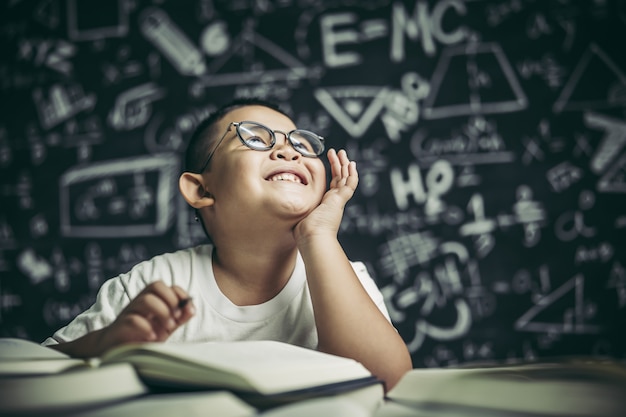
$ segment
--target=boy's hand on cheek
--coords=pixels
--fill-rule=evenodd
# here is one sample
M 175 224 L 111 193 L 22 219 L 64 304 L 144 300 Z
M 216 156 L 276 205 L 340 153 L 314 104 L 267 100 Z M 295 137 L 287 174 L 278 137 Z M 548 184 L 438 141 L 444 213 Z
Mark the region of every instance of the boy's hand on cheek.
M 150 284 L 130 302 L 113 323 L 102 331 L 101 339 L 103 350 L 120 344 L 134 342 L 165 341 L 173 331 L 186 322 L 194 315 L 195 310 L 191 301 L 181 308 L 178 304 L 183 300 L 188 299 L 189 295 L 178 286 L 170 287 L 159 281 Z
M 344 207 L 348 201 L 353 195 L 358 184 L 358 174 L 355 162 L 349 160 L 345 150 L 341 150 L 337 153 L 334 149 L 330 149 L 327 154 L 331 169 L 331 180 L 329 189 L 324 195 L 319 206 L 315 209 L 295 227 L 294 232 L 297 241 L 316 235 L 322 234 L 336 236 L 342 219 Z

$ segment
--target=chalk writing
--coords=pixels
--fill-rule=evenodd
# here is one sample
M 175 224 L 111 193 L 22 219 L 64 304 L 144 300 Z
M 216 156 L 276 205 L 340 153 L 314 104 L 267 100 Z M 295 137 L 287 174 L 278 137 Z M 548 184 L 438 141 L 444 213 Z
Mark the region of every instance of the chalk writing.
M 101 236 L 143 236 L 163 233 L 171 223 L 173 210 L 172 204 L 174 188 L 172 173 L 179 167 L 176 158 L 165 155 L 156 156 L 131 159 L 124 159 L 112 162 L 92 165 L 86 168 L 76 168 L 68 170 L 61 178 L 60 189 L 61 216 L 60 220 L 63 233 L 68 236 L 96 237 Z
M 451 0 L 198 0 L 190 7 L 178 7 L 174 2 L 121 0 L 102 2 L 21 0 L 0 5 L 0 48 L 5 52 L 0 67 L 0 245 L 0 334 L 41 340 L 89 306 L 104 281 L 157 254 L 207 242 L 207 235 L 176 186 L 189 137 L 201 121 L 230 98 L 255 96 L 279 103 L 299 127 L 321 133 L 328 148 L 345 149 L 358 166 L 359 186 L 345 208 L 337 235 L 350 258 L 364 262 L 381 290 L 392 321 L 410 349 L 415 366 L 443 366 L 469 361 L 535 359 L 546 355 L 589 354 L 624 357 L 626 293 L 626 118 L 626 59 L 618 43 L 626 29 L 623 1 Z

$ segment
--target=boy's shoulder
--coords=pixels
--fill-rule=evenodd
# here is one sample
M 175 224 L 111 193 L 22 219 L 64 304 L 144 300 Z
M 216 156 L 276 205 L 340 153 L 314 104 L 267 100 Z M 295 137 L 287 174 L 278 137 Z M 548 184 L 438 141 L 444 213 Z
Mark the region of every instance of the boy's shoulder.
M 197 263 L 204 263 L 211 259 L 213 246 L 209 244 L 204 244 L 187 248 L 179 249 L 174 251 L 161 253 L 138 263 L 132 268 L 130 272 L 147 271 L 155 271 L 165 269 L 163 268 L 177 270 L 180 268 L 188 268 Z
M 163 252 L 152 257 L 148 261 L 156 259 L 165 258 L 175 258 L 193 256 L 201 256 L 203 257 L 209 255 L 210 257 L 213 246 L 210 244 L 202 244 L 199 245 L 183 248 L 178 249 L 167 252 Z
M 211 261 L 212 245 L 206 244 L 158 254 L 136 264 L 126 272 L 110 279 L 105 283 L 106 291 L 113 293 L 120 291 L 127 292 L 130 298 L 134 298 L 149 283 L 160 280 L 169 285 L 177 285 L 187 288 L 190 281 L 195 281 L 195 277 L 199 275 L 206 276 L 207 270 L 211 268 Z
M 208 256 L 210 257 L 213 249 L 213 245 L 209 244 L 203 244 L 194 246 L 191 247 L 183 248 L 168 252 L 164 252 L 153 257 L 152 259 L 166 258 L 167 259 L 175 258 L 198 257 L 204 258 Z

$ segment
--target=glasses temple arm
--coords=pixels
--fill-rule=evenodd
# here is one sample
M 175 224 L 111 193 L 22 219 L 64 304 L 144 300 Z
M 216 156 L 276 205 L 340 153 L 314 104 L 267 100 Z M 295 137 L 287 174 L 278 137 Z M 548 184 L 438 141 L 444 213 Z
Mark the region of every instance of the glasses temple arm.
M 228 126 L 228 127 L 222 136 L 217 142 L 216 146 L 213 149 L 208 156 L 206 161 L 199 172 L 203 173 L 207 167 L 215 152 L 226 136 L 230 129 L 233 124 L 232 121 Z

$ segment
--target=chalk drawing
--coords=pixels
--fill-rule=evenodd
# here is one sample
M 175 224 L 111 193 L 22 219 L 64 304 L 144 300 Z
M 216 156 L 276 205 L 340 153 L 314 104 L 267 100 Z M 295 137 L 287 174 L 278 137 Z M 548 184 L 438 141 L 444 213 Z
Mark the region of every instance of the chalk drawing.
M 114 106 L 110 111 L 108 117 L 109 124 L 116 130 L 131 130 L 142 126 L 146 124 L 152 114 L 152 107 L 151 103 L 164 97 L 166 92 L 153 83 L 146 83 L 132 88 L 123 92 L 116 98 Z
M 205 74 L 201 75 L 196 81 L 195 88 L 248 84 L 265 83 L 276 81 L 289 82 L 295 82 L 308 77 L 316 77 L 316 71 L 307 67 L 290 53 L 264 36 L 254 31 L 252 21 L 245 25 L 241 32 L 232 42 L 230 46 L 223 55 L 214 58 L 208 66 Z M 239 68 L 238 72 L 233 72 L 230 68 Z M 264 57 L 262 65 L 258 56 Z
M 571 241 L 581 236 L 587 238 L 593 237 L 597 234 L 597 230 L 595 227 L 591 227 L 585 224 L 585 219 L 583 211 L 591 209 L 595 203 L 595 195 L 589 191 L 584 191 L 580 193 L 578 205 L 578 210 L 569 210 L 559 216 L 554 223 L 554 228 L 557 238 L 563 242 Z
M 16 261 L 16 266 L 29 280 L 32 285 L 36 285 L 48 279 L 52 278 L 54 270 L 51 264 L 41 256 L 35 252 L 34 248 L 26 248 L 18 254 Z
M 52 69 L 64 75 L 69 77 L 73 75 L 74 65 L 72 61 L 76 55 L 78 49 L 74 44 L 62 39 L 20 39 L 18 45 L 18 49 L 17 53 L 20 60 L 31 61 L 33 65 L 37 67 L 42 66 Z
M 390 59 L 394 62 L 400 62 L 405 59 L 404 40 L 405 35 L 412 40 L 420 40 L 422 48 L 428 57 L 436 54 L 435 39 L 445 45 L 449 45 L 461 42 L 467 39 L 470 33 L 467 27 L 462 25 L 452 28 L 442 22 L 450 10 L 454 10 L 459 16 L 464 16 L 467 12 L 465 2 L 458 0 L 441 0 L 436 2 L 431 12 L 428 8 L 428 1 L 416 1 L 412 17 L 401 2 L 392 3 Z M 448 31 L 444 30 L 445 26 Z
M 470 199 L 467 206 L 468 212 L 474 216 L 474 220 L 463 224 L 459 229 L 459 234 L 462 236 L 478 235 L 491 233 L 496 229 L 497 223 L 494 219 L 486 218 L 485 214 L 484 199 L 480 193 L 474 193 Z
M 556 192 L 562 192 L 568 189 L 581 180 L 584 175 L 584 171 L 580 168 L 574 165 L 569 161 L 565 161 L 546 171 L 546 177 L 552 188 Z
M 548 222 L 548 217 L 545 209 L 543 203 L 533 200 L 533 193 L 531 187 L 524 185 L 520 185 L 516 191 L 516 196 L 517 200 L 513 206 L 513 212 L 517 223 L 522 225 L 524 230 L 524 246 L 528 247 L 532 247 L 538 244 L 541 238 L 541 228 L 546 226 Z
M 612 266 L 606 286 L 609 288 L 614 288 L 615 290 L 619 308 L 622 309 L 626 308 L 626 270 L 623 265 L 619 261 L 615 261 Z
M 577 274 L 552 292 L 542 297 L 526 312 L 515 321 L 515 330 L 522 331 L 561 334 L 592 334 L 601 331 L 601 326 L 588 323 L 588 319 L 593 317 L 587 317 L 588 313 L 591 309 L 586 309 L 584 297 L 584 283 L 585 279 L 582 274 Z M 559 309 L 562 313 L 556 316 L 562 318 L 560 322 L 542 321 L 539 316 L 543 312 L 548 312 L 554 309 Z M 567 304 L 565 308 L 556 305 L 559 300 L 564 300 Z M 554 318 L 554 313 L 549 316 Z
M 538 139 L 533 137 L 525 137 L 522 141 L 524 148 L 524 152 L 521 159 L 525 166 L 531 164 L 534 160 L 541 161 L 545 160 L 545 154 Z
M 622 193 L 626 193 L 626 154 L 623 154 L 606 172 L 598 181 L 597 186 L 597 190 L 601 192 Z
M 45 129 L 51 128 L 83 111 L 92 110 L 95 106 L 96 102 L 96 98 L 95 94 L 89 94 L 85 95 L 81 86 L 76 84 L 71 85 L 53 84 L 48 91 L 48 99 L 45 98 L 42 89 L 38 88 L 33 91 L 33 99 L 35 103 L 41 125 Z
M 318 101 L 343 128 L 349 134 L 354 138 L 358 138 L 362 137 L 384 108 L 387 94 L 389 90 L 385 87 L 361 86 L 346 86 L 342 87 L 333 87 L 319 88 L 314 91 L 314 95 Z
M 626 76 L 623 72 L 598 44 L 591 43 L 572 72 L 562 91 L 553 105 L 553 112 L 558 113 L 565 111 L 574 111 L 609 108 L 626 105 Z
M 157 48 L 182 75 L 189 75 L 198 76 L 206 72 L 206 65 L 203 57 L 198 47 L 192 43 L 186 35 L 169 17 L 166 13 L 157 8 L 148 8 L 142 12 L 139 18 L 140 29 L 145 37 L 157 47 Z
M 347 141 L 345 148 L 351 159 L 357 161 L 359 168 L 359 191 L 365 196 L 372 196 L 376 194 L 379 189 L 380 183 L 379 175 L 385 172 L 388 167 L 388 157 L 383 154 L 388 146 L 388 141 L 383 139 L 379 139 L 369 144 L 362 144 L 355 141 Z
M 84 2 L 80 0 L 67 0 L 67 26 L 69 38 L 74 41 L 90 41 L 112 37 L 122 37 L 126 35 L 129 27 L 128 18 L 129 9 L 128 4 L 125 0 L 112 0 L 100 3 Z
M 145 65 L 141 60 L 133 59 L 131 47 L 122 47 L 111 61 L 103 61 L 101 64 L 101 70 L 104 76 L 104 85 L 114 85 L 133 78 L 142 76 L 145 72 L 149 73 L 152 79 L 156 79 L 154 68 L 154 56 L 160 56 L 155 52 L 149 52 Z
M 594 173 L 599 174 L 606 170 L 611 162 L 626 148 L 626 121 L 617 119 L 607 116 L 592 112 L 586 112 L 584 115 L 584 120 L 587 125 L 591 127 L 604 130 L 605 133 L 590 162 L 590 168 Z
M 203 31 L 201 35 L 201 46 L 203 51 L 210 56 L 217 56 L 226 52 L 231 46 L 231 39 L 227 29 L 228 29 L 227 23 L 223 21 L 218 21 L 208 25 Z
M 0 320 L 4 319 L 3 318 L 3 313 L 14 309 L 21 306 L 23 303 L 22 297 L 9 290 L 5 289 L 2 285 L 2 281 L 0 279 Z
M 397 207 L 401 210 L 406 210 L 409 206 L 409 196 L 413 196 L 413 201 L 418 204 L 426 204 L 425 211 L 429 214 L 434 214 L 434 211 L 440 212 L 443 207 L 443 203 L 440 197 L 448 193 L 451 189 L 454 183 L 454 170 L 451 164 L 445 159 L 437 160 L 428 170 L 423 180 L 421 170 L 417 164 L 410 164 L 407 170 L 407 178 L 405 179 L 401 170 L 397 167 L 393 167 L 389 173 L 392 191 Z
M 420 114 L 419 108 L 413 97 L 413 92 L 408 94 L 403 91 L 391 90 L 386 96 L 385 111 L 381 119 L 391 142 L 398 143 L 402 140 L 402 132 L 406 130 L 410 126 L 417 122 Z
M 559 64 L 558 60 L 550 54 L 546 54 L 537 60 L 526 58 L 516 65 L 521 77 L 525 79 L 532 79 L 533 76 L 537 76 L 543 79 L 547 86 L 554 90 L 558 89 L 563 85 L 565 77 L 567 76 L 567 68 L 564 66 Z
M 418 129 L 412 137 L 410 143 L 411 151 L 422 166 L 427 166 L 440 159 L 445 159 L 454 165 L 467 166 L 472 166 L 484 164 L 509 163 L 515 160 L 515 154 L 507 149 L 505 142 L 498 131 L 494 121 L 479 116 L 470 118 L 458 131 L 451 132 L 449 136 L 443 137 L 434 137 L 423 129 Z
M 587 247 L 581 245 L 576 248 L 574 259 L 574 263 L 578 265 L 583 263 L 596 262 L 605 263 L 611 260 L 615 254 L 615 250 L 609 242 L 601 242 L 595 246 Z
M 417 230 L 424 226 L 425 222 L 422 213 L 414 208 L 396 212 L 386 212 L 379 208 L 375 199 L 370 199 L 365 206 L 354 203 L 346 206 L 340 227 L 340 233 L 349 233 L 356 232 L 372 236 L 378 236 L 385 233 L 396 232 L 399 230 Z
M 195 127 L 216 108 L 212 104 L 205 107 L 195 108 L 172 117 L 167 117 L 160 111 L 151 118 L 144 130 L 144 142 L 147 149 L 152 153 L 162 153 L 182 150 L 185 144 L 185 139 Z
M 174 211 L 173 199 L 177 191 L 175 184 L 178 172 L 178 158 L 172 155 L 165 154 L 144 157 L 128 158 L 105 162 L 98 162 L 85 167 L 71 168 L 60 177 L 60 218 L 61 230 L 64 236 L 81 237 L 109 237 L 154 236 L 164 233 L 171 224 Z
M 528 104 L 527 99 L 517 79 L 514 71 L 500 46 L 496 43 L 470 44 L 461 46 L 452 46 L 445 49 L 440 56 L 431 81 L 431 94 L 424 100 L 423 114 L 424 118 L 429 119 L 467 115 L 516 112 L 525 109 Z M 459 100 L 451 101 L 445 97 L 455 97 Z
M 424 232 L 402 233 L 392 238 L 379 248 L 380 256 L 379 261 L 381 270 L 384 276 L 391 276 L 396 282 L 401 283 L 408 277 L 408 273 L 411 267 L 423 264 L 434 258 L 439 253 L 438 250 L 439 239 L 433 236 L 429 230 Z
M 454 301 L 454 306 L 456 313 L 456 320 L 454 324 L 448 327 L 440 326 L 429 323 L 425 320 L 420 318 L 415 322 L 415 334 L 412 340 L 407 342 L 407 346 L 410 352 L 414 353 L 421 347 L 424 341 L 427 336 L 439 341 L 448 341 L 458 339 L 465 335 L 470 330 L 472 323 L 472 318 L 470 309 L 466 300 L 462 299 L 458 299 Z

